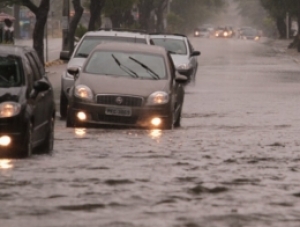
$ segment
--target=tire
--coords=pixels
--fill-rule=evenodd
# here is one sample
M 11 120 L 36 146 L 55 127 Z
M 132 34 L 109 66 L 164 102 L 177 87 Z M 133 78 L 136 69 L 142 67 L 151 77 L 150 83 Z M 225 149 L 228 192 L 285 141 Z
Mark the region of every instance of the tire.
M 47 153 L 48 154 L 52 152 L 53 151 L 54 141 L 54 118 L 52 117 L 50 121 L 48 131 L 46 137 L 44 141 L 40 147 L 40 149 L 43 153 Z
M 181 126 L 181 116 L 182 108 L 180 108 L 178 116 L 174 124 L 174 128 L 175 127 L 177 128 Z
M 75 123 L 74 119 L 71 115 L 71 114 L 68 113 L 67 116 L 66 123 L 66 127 L 71 128 L 71 127 L 75 127 Z
M 23 146 L 18 154 L 19 155 L 24 158 L 29 157 L 32 155 L 33 151 L 33 126 L 31 122 L 30 122 L 27 127 L 26 132 L 25 138 Z
M 67 116 L 67 112 L 68 100 L 66 96 L 63 91 L 61 91 L 60 98 L 60 114 L 62 119 L 65 119 Z

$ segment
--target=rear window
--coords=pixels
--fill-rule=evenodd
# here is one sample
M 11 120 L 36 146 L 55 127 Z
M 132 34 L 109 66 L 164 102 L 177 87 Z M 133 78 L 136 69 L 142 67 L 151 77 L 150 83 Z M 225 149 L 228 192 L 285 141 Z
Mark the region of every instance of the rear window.
M 21 63 L 21 59 L 18 57 L 13 56 L 1 57 L 0 55 L 0 87 L 4 88 L 7 87 L 18 87 L 22 85 L 23 83 L 23 77 Z
M 86 36 L 81 43 L 76 52 L 74 57 L 81 57 L 85 58 L 88 57 L 89 53 L 98 45 L 104 42 L 121 42 L 134 43 L 147 44 L 147 43 L 146 39 L 131 37 L 123 37 L 101 36 L 97 36 L 93 37 L 89 36 Z
M 152 38 L 153 41 L 155 45 L 157 45 L 163 47 L 172 54 L 186 55 L 187 53 L 187 49 L 185 41 L 180 39 L 162 38 Z

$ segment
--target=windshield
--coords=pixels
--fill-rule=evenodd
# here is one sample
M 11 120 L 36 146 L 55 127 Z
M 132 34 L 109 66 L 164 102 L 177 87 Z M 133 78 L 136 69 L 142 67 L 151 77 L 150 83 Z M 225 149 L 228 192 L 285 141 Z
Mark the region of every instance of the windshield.
M 160 38 L 152 38 L 153 41 L 155 45 L 157 45 L 163 47 L 168 51 L 175 54 L 185 55 L 187 54 L 187 50 L 185 41 L 180 39 L 161 38 Z
M 21 70 L 20 64 L 21 66 L 20 59 L 12 56 L 13 57 L 1 57 L 0 55 L 0 87 L 4 88 L 5 87 L 18 87 L 22 85 L 22 74 L 20 68 Z
M 109 75 L 125 77 L 129 77 L 137 79 L 166 79 L 166 69 L 163 57 L 158 55 L 155 55 L 140 53 L 118 52 L 104 51 L 95 51 L 87 63 L 84 71 L 88 73 L 102 75 Z
M 83 40 L 79 45 L 80 45 L 77 50 L 74 57 L 88 57 L 89 53 L 98 45 L 104 42 L 121 42 L 136 43 L 147 44 L 146 39 L 131 37 L 122 37 L 102 36 L 92 36 L 94 37 L 85 36 Z

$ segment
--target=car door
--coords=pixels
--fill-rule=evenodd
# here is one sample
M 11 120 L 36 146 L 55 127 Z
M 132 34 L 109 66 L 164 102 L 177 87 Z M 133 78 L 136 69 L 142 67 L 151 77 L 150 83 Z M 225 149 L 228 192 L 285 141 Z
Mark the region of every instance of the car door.
M 175 114 L 175 118 L 173 119 L 176 119 L 182 104 L 181 101 L 182 95 L 183 95 L 181 91 L 182 89 L 182 85 L 176 82 L 175 77 L 176 73 L 176 69 L 174 63 L 170 54 L 168 52 L 167 55 L 167 68 L 168 66 L 170 73 L 171 71 L 170 86 L 172 101 L 172 109 Z
M 47 130 L 46 132 L 47 121 L 45 115 L 46 117 L 46 109 L 45 111 L 46 105 L 46 98 L 44 92 L 41 92 L 36 95 L 31 97 L 32 106 L 33 110 L 33 120 L 34 118 L 33 125 L 33 129 L 34 131 L 33 136 L 33 140 L 38 143 L 40 141 L 44 139 L 46 135 Z M 39 72 L 38 68 L 32 55 L 30 52 L 27 52 L 26 55 L 27 60 L 29 61 L 30 69 L 32 71 L 33 79 L 33 83 L 38 80 L 42 78 Z

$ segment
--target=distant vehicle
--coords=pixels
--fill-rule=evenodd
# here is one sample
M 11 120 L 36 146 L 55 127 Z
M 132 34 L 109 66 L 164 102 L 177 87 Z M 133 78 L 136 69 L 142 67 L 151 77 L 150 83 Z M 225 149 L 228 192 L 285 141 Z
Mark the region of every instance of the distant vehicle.
M 194 37 L 202 37 L 209 38 L 211 34 L 211 33 L 208 28 L 195 28 L 194 33 Z
M 234 31 L 232 27 L 218 27 L 215 31 L 215 37 L 220 38 L 231 38 L 235 35 Z
M 175 126 L 180 126 L 181 112 L 184 99 L 184 90 L 182 84 L 187 80 L 186 76 L 178 74 L 174 67 L 172 59 L 169 53 L 163 48 L 155 46 L 127 43 L 106 43 L 98 46 L 92 51 L 82 67 L 69 67 L 67 72 L 75 78 L 75 84 L 71 89 L 66 124 L 67 127 L 87 127 L 93 125 L 110 125 L 167 129 L 171 129 Z
M 182 74 L 186 75 L 188 78 L 188 83 L 195 83 L 198 66 L 197 56 L 199 56 L 201 52 L 194 50 L 194 49 L 187 36 L 178 34 L 153 34 L 150 36 L 154 44 L 163 47 L 170 53 L 175 65 L 176 69 Z
M 76 46 L 73 53 L 71 55 L 67 52 L 61 54 L 60 59 L 69 61 L 67 67 L 78 66 L 76 67 L 81 67 L 86 59 L 89 55 L 93 48 L 100 44 L 104 42 L 124 42 L 145 44 L 149 45 L 152 43 L 148 34 L 141 31 L 134 30 L 112 29 L 100 29 L 99 31 L 95 31 L 87 32 L 80 40 Z M 62 118 L 66 118 L 67 113 L 68 99 L 68 93 L 69 89 L 73 86 L 74 82 L 74 78 L 72 75 L 68 74 L 67 70 L 62 74 L 61 81 L 60 104 L 60 114 Z
M 0 45 L 0 151 L 0 155 L 11 155 L 30 156 L 34 148 L 38 147 L 45 152 L 50 152 L 53 148 L 53 143 L 55 112 L 55 106 L 52 86 L 48 79 L 43 66 L 40 61 L 36 53 L 32 48 L 26 47 L 21 47 L 9 45 Z
M 239 35 L 240 39 L 254 40 L 256 41 L 260 40 L 260 32 L 259 34 L 258 30 L 251 28 L 245 28 L 240 30 Z

